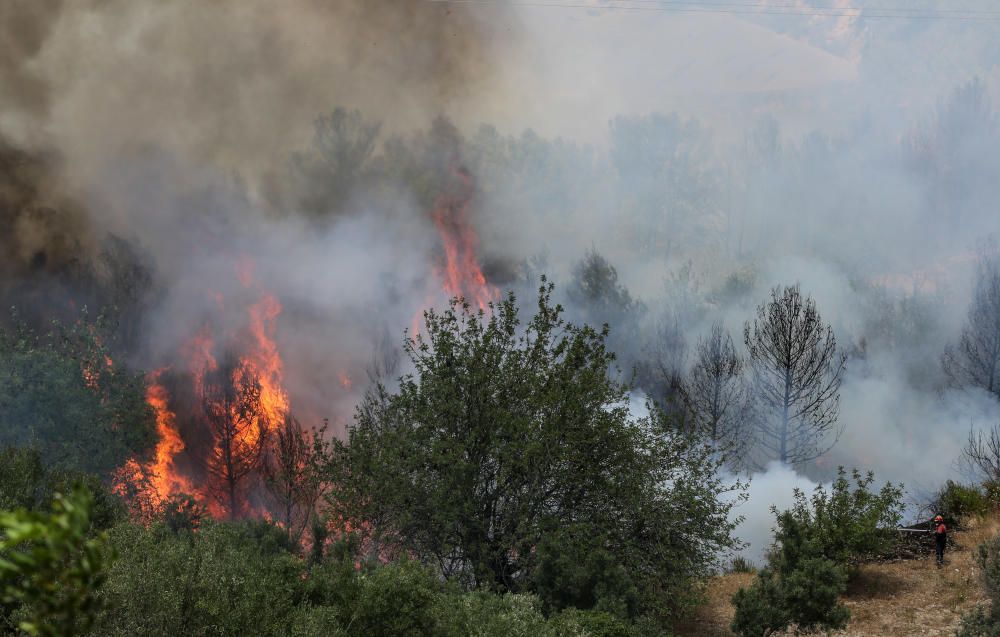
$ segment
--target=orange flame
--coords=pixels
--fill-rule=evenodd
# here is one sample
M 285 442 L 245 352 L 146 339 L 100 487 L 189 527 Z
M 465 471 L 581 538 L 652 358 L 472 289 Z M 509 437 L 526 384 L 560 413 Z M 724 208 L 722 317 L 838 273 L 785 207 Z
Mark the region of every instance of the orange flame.
M 353 388 L 353 382 L 351 378 L 347 372 L 342 371 L 338 373 L 338 380 L 340 384 L 344 389 L 349 390 Z
M 189 480 L 178 472 L 174 462 L 175 457 L 186 448 L 177 428 L 176 415 L 169 408 L 169 392 L 159 381 L 163 370 L 159 370 L 149 375 L 146 396 L 146 402 L 153 408 L 156 418 L 156 427 L 159 438 L 152 463 L 148 470 L 154 503 L 158 504 L 174 493 L 183 492 L 192 493 L 193 489 Z
M 240 444 L 251 448 L 261 442 L 261 435 L 267 435 L 283 423 L 290 407 L 288 395 L 283 386 L 283 362 L 275 340 L 276 322 L 283 309 L 275 296 L 264 293 L 257 302 L 247 307 L 246 327 L 241 331 L 216 335 L 208 323 L 188 340 L 181 353 L 186 361 L 184 373 L 191 385 L 194 397 L 205 399 L 207 374 L 220 369 L 216 356 L 220 342 L 226 349 L 238 351 L 237 368 L 233 373 L 234 383 L 248 373 L 260 383 L 261 414 L 258 421 L 248 428 L 246 439 L 241 438 Z M 189 424 L 179 428 L 177 413 L 171 409 L 171 394 L 161 379 L 162 369 L 149 375 L 146 401 L 155 412 L 158 441 L 152 459 L 143 466 L 132 459 L 119 471 L 120 480 L 139 485 L 144 477 L 147 484 L 141 495 L 154 506 L 159 506 L 169 497 L 181 492 L 193 495 L 216 517 L 224 517 L 228 512 L 211 497 L 211 484 L 201 484 L 202 475 L 186 473 L 181 467 L 191 464 L 178 463 L 178 458 L 187 453 L 199 454 L 190 448 L 182 432 L 190 430 Z M 253 262 L 242 261 L 238 273 L 239 279 L 247 288 L 252 285 Z M 209 297 L 220 310 L 225 307 L 222 295 L 210 293 Z M 251 506 L 243 506 L 243 510 L 251 510 Z M 266 511 L 260 510 L 255 513 L 263 515 Z
M 471 178 L 466 171 L 460 169 L 456 172 L 461 181 L 462 188 L 456 195 L 439 197 L 432 216 L 441 238 L 444 252 L 444 263 L 439 269 L 445 291 L 450 297 L 461 296 L 484 312 L 490 303 L 498 300 L 498 290 L 489 284 L 481 269 L 477 255 L 479 240 L 469 218 L 469 211 L 472 201 L 473 190 Z
M 284 420 L 289 411 L 289 402 L 287 394 L 282 385 L 283 375 L 283 363 L 274 338 L 277 318 L 282 310 L 280 303 L 272 295 L 264 295 L 261 300 L 250 308 L 250 329 L 252 345 L 248 354 L 241 359 L 241 365 L 258 376 L 261 387 L 261 401 L 266 421 L 266 428 L 269 432 L 279 426 Z

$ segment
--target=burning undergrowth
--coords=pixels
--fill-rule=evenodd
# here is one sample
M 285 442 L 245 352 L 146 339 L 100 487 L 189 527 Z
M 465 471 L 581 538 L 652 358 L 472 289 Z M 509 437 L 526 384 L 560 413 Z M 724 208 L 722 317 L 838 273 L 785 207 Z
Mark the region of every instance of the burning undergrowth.
M 308 305 L 296 291 L 296 281 L 278 281 L 273 273 L 283 271 L 268 256 L 281 251 L 270 245 L 250 258 L 228 247 L 217 254 L 209 272 L 199 270 L 205 286 L 187 276 L 185 286 L 171 290 L 151 324 L 168 336 L 169 346 L 160 343 L 149 355 L 146 400 L 156 417 L 157 442 L 149 457 L 131 459 L 116 477 L 117 490 L 133 502 L 137 517 L 145 517 L 185 493 L 216 518 L 259 517 L 279 519 L 283 516 L 269 490 L 267 468 L 274 465 L 288 427 L 298 427 L 296 416 L 302 417 L 302 435 L 308 440 L 325 420 L 343 424 L 366 385 L 354 381 L 365 377 L 367 371 L 349 349 L 319 342 Z M 372 322 L 388 333 L 400 333 L 393 306 L 407 307 L 416 333 L 423 310 L 455 296 L 464 296 L 472 306 L 485 311 L 500 294 L 484 275 L 477 252 L 480 243 L 474 227 L 475 183 L 470 172 L 455 162 L 431 208 L 422 213 L 424 229 L 433 229 L 432 239 L 423 245 L 426 276 L 384 305 L 391 313 Z M 318 390 L 345 398 L 339 403 L 317 401 L 315 392 L 296 383 L 316 361 L 303 354 L 304 334 L 316 338 L 308 347 L 324 354 L 324 380 Z M 256 238 L 263 244 L 277 240 L 273 237 L 241 235 L 233 243 L 243 247 Z M 200 241 L 214 240 L 220 233 L 201 233 Z M 353 234 L 342 225 L 336 229 L 337 235 Z M 307 252 L 314 245 L 297 236 Z M 184 311 L 171 314 L 171 307 L 183 307 Z M 316 306 L 329 300 L 311 299 Z
M 272 438 L 289 416 L 290 404 L 284 384 L 284 364 L 273 336 L 282 308 L 276 297 L 256 289 L 248 276 L 243 280 L 247 290 L 258 299 L 241 307 L 246 317 L 242 324 L 222 328 L 220 321 L 208 317 L 182 348 L 180 355 L 186 364 L 165 367 L 149 374 L 146 400 L 155 413 L 158 439 L 152 458 L 144 463 L 132 459 L 119 481 L 133 480 L 134 497 L 155 508 L 177 493 L 191 494 L 216 517 L 238 517 L 253 513 L 264 513 L 258 493 L 260 474 Z M 222 295 L 210 295 L 222 315 L 228 302 Z

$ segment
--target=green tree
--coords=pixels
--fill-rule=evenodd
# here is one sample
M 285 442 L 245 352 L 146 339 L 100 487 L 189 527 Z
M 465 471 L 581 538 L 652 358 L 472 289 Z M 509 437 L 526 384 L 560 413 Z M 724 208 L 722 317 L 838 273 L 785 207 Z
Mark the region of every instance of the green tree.
M 147 452 L 155 442 L 155 422 L 153 413 L 146 404 L 144 377 L 111 360 L 100 322 L 90 322 L 84 317 L 70 327 L 54 323 L 47 332 L 39 332 L 21 324 L 11 328 L 0 328 L 0 445 L 36 448 L 46 466 L 59 466 L 106 476 L 128 458 Z
M 92 497 L 90 520 L 93 529 L 106 530 L 122 520 L 126 512 L 123 502 L 101 480 L 98 476 L 60 467 L 45 467 L 40 454 L 36 449 L 29 448 L 8 447 L 0 449 L 0 510 L 22 509 L 40 513 L 50 513 L 57 494 L 70 492 L 81 487 L 88 491 Z
M 359 409 L 344 452 L 347 480 L 340 476 L 330 504 L 347 519 L 365 524 L 369 543 L 383 555 L 396 551 L 414 556 L 473 588 L 515 592 L 529 589 L 543 553 L 550 564 L 566 563 L 553 555 L 560 550 L 575 551 L 572 545 L 553 547 L 546 540 L 572 525 L 575 534 L 598 538 L 610 561 L 627 572 L 647 608 L 665 603 L 668 610 L 680 604 L 691 578 L 708 572 L 719 553 L 733 546 L 730 505 L 719 498 L 729 487 L 719 479 L 709 446 L 676 434 L 659 413 L 638 420 L 629 416 L 627 388 L 611 378 L 612 355 L 604 346 L 606 332 L 567 323 L 551 300 L 552 285 L 542 284 L 535 316 L 522 326 L 513 294 L 491 308 L 489 316 L 456 299 L 445 312 L 427 311 L 423 331 L 404 345 L 414 370 L 393 392 L 379 385 Z M 597 590 L 579 594 L 576 599 L 600 599 Z M 601 583 L 605 577 L 580 579 Z
M 105 580 L 110 555 L 105 534 L 90 535 L 93 498 L 84 488 L 78 488 L 68 496 L 56 494 L 51 513 L 40 513 L 23 510 L 0 513 L 0 587 L 6 604 L 20 604 L 13 616 L 20 618 L 18 627 L 29 634 L 51 636 L 75 635 L 85 631 L 90 627 L 99 608 L 98 590 Z
M 623 357 L 627 365 L 638 359 L 639 349 L 639 321 L 646 312 L 646 307 L 640 300 L 633 298 L 625 285 L 620 282 L 617 269 L 604 257 L 592 248 L 574 267 L 570 283 L 567 289 L 567 296 L 570 307 L 581 318 L 580 322 L 595 326 L 607 325 L 610 329 L 607 341 L 608 348 L 618 356 Z

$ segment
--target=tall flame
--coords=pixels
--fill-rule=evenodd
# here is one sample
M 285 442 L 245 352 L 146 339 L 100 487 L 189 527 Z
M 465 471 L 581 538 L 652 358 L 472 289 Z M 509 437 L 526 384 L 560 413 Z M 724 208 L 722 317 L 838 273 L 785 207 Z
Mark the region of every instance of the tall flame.
M 153 460 L 149 472 L 154 504 L 159 504 L 171 494 L 179 492 L 191 493 L 193 489 L 190 480 L 179 473 L 174 463 L 174 458 L 186 448 L 177 426 L 176 415 L 169 409 L 169 394 L 165 386 L 160 383 L 161 369 L 149 375 L 146 396 L 146 401 L 155 412 L 156 420 L 156 428 L 159 439 L 156 446 Z
M 479 240 L 470 220 L 470 211 L 474 190 L 471 176 L 462 168 L 455 170 L 459 185 L 455 193 L 438 197 L 432 217 L 441 239 L 444 253 L 444 263 L 438 268 L 445 292 L 451 297 L 460 296 L 472 305 L 485 311 L 489 303 L 495 301 L 499 296 L 496 288 L 488 283 L 480 265 L 477 253 Z
M 217 450 L 220 440 L 206 439 L 206 422 L 200 415 L 205 405 L 207 376 L 219 369 L 218 355 L 224 352 L 234 353 L 237 357 L 231 380 L 235 385 L 245 378 L 253 378 L 260 386 L 260 411 L 250 427 L 243 427 L 239 441 L 240 449 L 257 448 L 267 440 L 260 440 L 282 425 L 290 408 L 288 395 L 283 386 L 283 362 L 275 340 L 276 323 L 282 311 L 281 303 L 271 294 L 261 293 L 258 301 L 247 306 L 244 329 L 217 334 L 209 322 L 190 338 L 180 352 L 186 363 L 182 369 L 172 375 L 172 382 L 189 382 L 191 390 L 187 395 L 199 402 L 179 413 L 185 414 L 182 427 L 176 411 L 171 408 L 173 398 L 163 378 L 166 368 L 148 375 L 146 401 L 155 413 L 158 440 L 151 460 L 143 465 L 131 459 L 119 473 L 120 480 L 138 484 L 145 478 L 146 487 L 141 495 L 154 506 L 159 506 L 172 495 L 182 493 L 194 494 L 217 518 L 231 513 L 211 497 L 213 486 L 211 473 L 196 470 L 199 462 L 204 466 L 211 454 L 206 444 Z M 253 288 L 252 261 L 240 261 L 237 274 L 244 287 Z M 223 312 L 226 300 L 221 294 L 209 293 L 214 306 Z M 233 422 L 241 416 L 233 413 Z M 183 455 L 187 461 L 178 462 Z
M 259 302 L 250 307 L 250 331 L 252 344 L 247 355 L 240 360 L 241 366 L 258 378 L 261 386 L 261 402 L 265 418 L 264 426 L 268 432 L 282 424 L 289 411 L 289 402 L 287 394 L 282 385 L 283 373 L 283 363 L 274 338 L 277 318 L 282 311 L 282 307 L 275 297 L 265 294 Z

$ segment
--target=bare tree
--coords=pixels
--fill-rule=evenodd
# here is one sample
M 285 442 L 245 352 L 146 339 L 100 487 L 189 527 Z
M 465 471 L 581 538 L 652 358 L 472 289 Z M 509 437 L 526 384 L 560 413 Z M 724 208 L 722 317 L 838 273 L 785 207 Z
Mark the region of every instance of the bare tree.
M 206 467 L 209 473 L 216 481 L 213 490 L 218 501 L 226 507 L 231 518 L 239 517 L 240 511 L 239 491 L 241 483 L 258 468 L 266 445 L 267 417 L 261 403 L 261 386 L 258 378 L 253 372 L 230 357 L 226 358 L 206 379 L 202 399 L 205 418 L 214 440 L 214 444 L 206 459 Z
M 719 323 L 715 323 L 707 336 L 698 341 L 695 351 L 695 362 L 690 372 L 685 392 L 693 426 L 712 440 L 726 461 L 732 464 L 741 465 L 741 458 L 749 447 L 752 437 L 750 417 L 752 396 L 744 377 L 745 361 L 737 354 L 732 338 Z
M 664 412 L 670 415 L 679 427 L 686 427 L 685 393 L 686 389 L 684 375 L 687 362 L 688 347 L 679 318 L 675 312 L 668 312 L 658 323 L 648 344 L 644 357 L 637 366 L 637 372 L 640 384 L 646 392 Z
M 967 442 L 958 461 L 979 478 L 989 481 L 1000 481 L 1000 424 L 994 426 L 987 432 L 975 432 L 970 430 Z
M 281 427 L 277 429 L 269 451 L 263 463 L 264 483 L 279 511 L 280 520 L 293 542 L 297 543 L 308 524 L 315 517 L 316 505 L 325 492 L 328 485 L 323 476 L 323 470 L 329 456 L 329 444 L 325 439 L 326 426 L 307 432 L 296 418 L 288 415 Z
M 954 384 L 961 386 L 970 385 L 984 389 L 1000 399 L 1000 265 L 995 258 L 982 257 L 977 272 L 974 295 L 968 311 L 967 323 L 963 329 L 957 346 L 947 346 L 941 361 L 944 371 Z
M 759 435 L 758 444 L 765 456 L 789 464 L 800 464 L 816 458 L 832 448 L 838 434 L 839 392 L 842 374 L 846 366 L 846 355 L 838 353 L 832 328 L 823 322 L 812 299 L 802 295 L 797 286 L 773 288 L 770 302 L 758 306 L 755 319 L 745 324 L 744 336 L 753 373 L 755 393 L 762 411 L 758 423 Z M 832 433 L 834 441 L 828 441 Z

